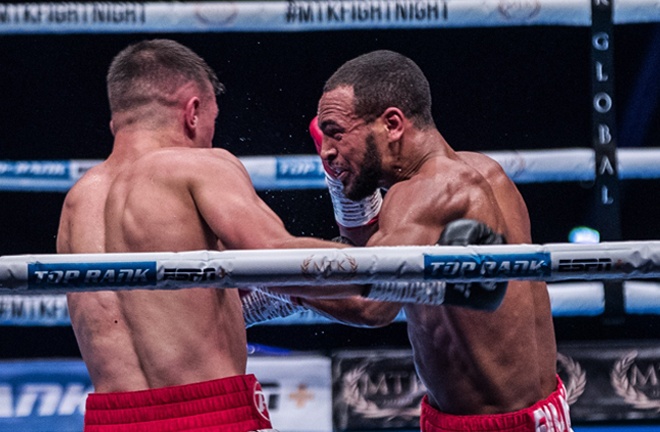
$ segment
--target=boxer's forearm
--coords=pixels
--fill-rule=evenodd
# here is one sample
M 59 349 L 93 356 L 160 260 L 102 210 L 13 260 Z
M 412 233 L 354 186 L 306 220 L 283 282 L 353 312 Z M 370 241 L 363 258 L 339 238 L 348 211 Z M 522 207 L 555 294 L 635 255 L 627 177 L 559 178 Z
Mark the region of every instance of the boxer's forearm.
M 382 327 L 388 325 L 395 319 L 401 308 L 401 304 L 373 301 L 358 296 L 349 298 L 332 300 L 303 298 L 301 302 L 303 306 L 331 319 L 340 323 L 357 327 Z

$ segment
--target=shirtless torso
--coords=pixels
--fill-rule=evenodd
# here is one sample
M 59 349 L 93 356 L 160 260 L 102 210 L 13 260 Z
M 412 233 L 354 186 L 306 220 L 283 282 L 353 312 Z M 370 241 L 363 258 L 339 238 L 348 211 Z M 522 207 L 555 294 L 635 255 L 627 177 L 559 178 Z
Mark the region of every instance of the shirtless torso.
M 359 246 L 435 245 L 448 224 L 459 219 L 479 221 L 505 237 L 507 243 L 531 243 L 530 221 L 526 206 L 517 188 L 495 161 L 482 154 L 454 151 L 436 128 L 431 116 L 428 84 L 418 67 L 401 55 L 386 51 L 376 51 L 347 62 L 327 81 L 319 105 L 317 122 L 312 124 L 312 136 L 329 175 L 341 181 L 346 197 L 355 200 L 363 199 L 379 186 L 386 189 L 376 224 L 370 223 L 348 228 L 339 224 L 340 232 Z M 328 302 L 309 300 L 311 305 L 343 322 L 357 325 L 380 326 L 390 323 L 403 307 L 406 313 L 408 334 L 418 375 L 427 388 L 429 405 L 444 413 L 461 416 L 510 413 L 532 406 L 557 390 L 556 367 L 556 345 L 548 292 L 543 282 L 510 281 L 501 305 L 493 312 L 450 306 L 431 306 L 375 302 L 357 298 L 347 301 Z
M 555 389 L 556 346 L 547 291 L 543 282 L 510 281 L 504 301 L 495 312 L 484 312 L 455 307 L 437 308 L 419 305 L 405 305 L 409 338 L 412 346 L 417 370 L 426 387 L 432 404 L 452 413 L 473 413 L 474 407 L 481 407 L 481 414 L 515 411 L 532 405 Z M 447 200 L 466 199 L 472 203 L 464 217 L 488 222 L 496 231 L 504 234 L 509 243 L 532 243 L 526 207 L 519 193 L 497 163 L 479 153 L 456 152 L 458 162 L 441 157 L 427 161 L 416 177 L 393 186 L 386 199 L 381 218 L 382 237 L 376 235 L 368 244 L 375 245 L 382 241 L 392 242 L 387 237 L 387 231 L 410 231 L 394 210 L 410 204 L 418 214 L 442 215 L 450 205 Z M 435 223 L 429 220 L 417 223 L 418 241 L 427 235 L 425 243 L 432 244 L 437 240 L 444 224 L 437 218 Z M 400 197 L 423 196 L 427 198 L 416 203 L 399 202 Z M 459 184 L 448 184 L 445 179 L 455 177 L 461 179 Z M 495 208 L 478 204 L 481 200 L 497 204 Z
M 125 391 L 168 386 L 244 374 L 246 359 L 246 338 L 239 297 L 234 289 L 186 289 L 175 291 L 159 291 L 143 290 L 68 294 L 71 318 L 82 355 L 86 363 L 96 390 L 100 392 Z M 161 150 L 130 163 L 115 163 L 112 158 L 92 170 L 69 194 L 62 216 L 62 227 L 58 241 L 60 252 L 134 252 L 215 249 L 222 246 L 200 216 L 188 190 L 195 184 L 175 175 L 186 172 L 185 164 L 193 164 L 200 159 L 213 160 L 227 172 L 233 169 L 237 175 L 242 175 L 241 169 L 225 151 L 208 149 L 180 150 Z

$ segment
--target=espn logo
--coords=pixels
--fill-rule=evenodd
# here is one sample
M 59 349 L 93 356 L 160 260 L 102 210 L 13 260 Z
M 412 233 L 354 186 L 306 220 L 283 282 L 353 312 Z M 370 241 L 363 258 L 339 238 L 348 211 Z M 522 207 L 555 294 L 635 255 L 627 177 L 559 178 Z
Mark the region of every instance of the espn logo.
M 612 260 L 608 258 L 587 258 L 585 259 L 560 259 L 557 269 L 558 272 L 606 272 L 612 270 L 613 266 Z
M 213 281 L 218 277 L 223 278 L 226 274 L 223 269 L 207 268 L 202 269 L 192 268 L 164 268 L 163 280 L 170 280 L 194 282 Z

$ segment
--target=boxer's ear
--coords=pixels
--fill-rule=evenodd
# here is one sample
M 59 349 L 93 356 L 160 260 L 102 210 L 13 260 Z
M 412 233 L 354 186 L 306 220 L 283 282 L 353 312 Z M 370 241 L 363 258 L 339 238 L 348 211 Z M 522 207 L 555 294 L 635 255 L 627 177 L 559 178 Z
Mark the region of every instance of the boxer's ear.
M 395 107 L 388 107 L 383 113 L 380 117 L 387 133 L 390 141 L 398 141 L 401 137 L 404 131 L 405 121 L 406 117 L 400 109 Z

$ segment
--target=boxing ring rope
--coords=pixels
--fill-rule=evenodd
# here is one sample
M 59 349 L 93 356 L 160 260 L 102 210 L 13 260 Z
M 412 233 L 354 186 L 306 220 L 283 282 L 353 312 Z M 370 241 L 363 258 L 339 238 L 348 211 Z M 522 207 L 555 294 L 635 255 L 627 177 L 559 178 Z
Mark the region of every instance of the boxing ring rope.
M 549 282 L 583 280 L 660 279 L 660 241 L 639 242 L 608 242 L 595 245 L 583 244 L 436 246 L 372 247 L 337 249 L 302 249 L 207 251 L 168 253 L 141 253 L 22 255 L 0 257 L 0 292 L 14 294 L 53 294 L 67 292 L 128 289 L 180 289 L 203 286 L 218 288 L 261 286 L 358 284 L 393 282 L 413 282 L 413 288 L 404 288 L 415 292 L 413 303 L 432 303 L 437 299 L 428 296 L 427 282 L 441 280 L 454 283 L 512 280 L 543 280 Z M 645 297 L 630 302 L 633 310 L 657 311 L 660 307 L 660 284 L 643 284 L 627 286 L 628 295 L 636 293 Z M 596 285 L 580 285 L 581 296 L 599 303 Z M 555 306 L 574 303 L 558 295 Z
M 499 162 L 510 177 L 517 183 L 576 181 L 593 181 L 595 174 L 595 159 L 593 150 L 584 148 L 570 149 L 484 152 Z M 89 169 L 100 162 L 99 160 L 70 160 L 66 161 L 0 161 L 0 191 L 65 192 Z M 257 190 L 280 190 L 325 189 L 324 174 L 319 158 L 315 155 L 293 155 L 289 156 L 261 156 L 240 158 L 248 171 Z M 0 325 L 70 325 L 65 295 L 0 295 Z M 604 285 L 598 282 L 584 283 L 550 283 L 548 287 L 554 316 L 590 316 L 601 315 L 604 310 Z M 656 149 L 618 149 L 618 174 L 621 179 L 652 179 L 660 177 L 660 151 Z M 625 311 L 631 314 L 657 314 L 660 309 L 660 283 L 625 281 L 624 285 Z M 330 321 L 310 311 L 285 319 L 272 320 L 269 324 L 311 324 Z
M 367 0 L 352 2 L 314 0 L 304 1 L 189 2 L 185 3 L 169 2 L 122 3 L 116 4 L 98 2 L 88 3 L 29 3 L 0 5 L 0 34 L 107 33 L 147 33 L 170 32 L 185 33 L 208 32 L 281 32 L 304 31 L 447 28 L 557 25 L 572 26 L 591 26 L 591 0 L 544 0 L 526 1 L 476 0 L 432 0 L 416 2 L 405 0 L 392 1 L 382 0 Z M 612 19 L 615 24 L 660 22 L 660 0 L 627 0 L 614 3 Z
M 583 181 L 593 181 L 595 177 L 595 157 L 593 149 L 581 148 L 569 148 L 565 149 L 514 151 L 501 151 L 483 152 L 499 162 L 512 180 L 518 184 L 529 183 Z M 89 169 L 102 161 L 98 160 L 6 161 L 0 161 L 0 191 L 43 192 L 65 192 Z M 320 158 L 315 155 L 291 155 L 287 156 L 256 156 L 240 158 L 248 171 L 256 190 L 326 189 L 324 174 Z M 660 148 L 625 148 L 618 150 L 617 154 L 619 178 L 624 180 L 633 179 L 653 179 L 660 178 Z
M 0 326 L 70 326 L 66 295 L 0 295 Z M 551 283 L 547 285 L 554 317 L 591 317 L 603 315 L 605 308 L 605 303 L 603 283 L 597 282 L 583 282 L 579 283 Z M 660 308 L 660 283 L 643 281 L 624 281 L 623 285 L 625 301 L 625 313 L 631 315 L 657 315 Z M 334 322 L 308 309 L 285 318 L 276 318 L 261 325 L 299 325 L 326 324 Z M 402 312 L 395 320 L 399 322 L 405 321 L 405 316 Z
M 529 1 L 473 0 L 399 1 L 373 0 L 346 2 L 321 0 L 317 1 L 176 2 L 112 3 L 24 3 L 0 5 L 0 35 L 110 33 L 284 32 L 311 31 L 533 26 L 553 25 L 588 26 L 592 24 L 590 0 L 541 0 Z M 573 181 L 593 181 L 595 169 L 594 150 L 585 148 L 542 151 L 507 152 L 485 152 L 500 162 L 509 176 L 518 183 Z M 0 161 L 0 191 L 32 191 L 65 192 L 87 170 L 100 161 L 72 160 L 65 161 Z M 298 156 L 242 157 L 257 190 L 326 188 L 317 156 Z M 603 308 L 602 283 L 598 282 L 549 283 L 554 314 L 600 314 Z M 55 311 L 52 316 L 67 324 L 65 296 L 48 295 L 0 295 L 0 323 L 9 323 L 4 318 L 9 310 L 14 316 L 22 310 Z M 657 149 L 617 149 L 618 177 L 622 179 L 651 179 L 660 177 Z M 628 0 L 613 2 L 612 20 L 613 24 L 626 24 L 660 22 L 660 0 Z M 651 282 L 625 281 L 626 312 L 633 313 L 658 313 L 658 284 Z
M 363 0 L 359 1 L 316 0 L 308 1 L 187 2 L 105 3 L 33 3 L 0 5 L 0 35 L 65 34 L 98 34 L 262 32 L 289 32 L 531 26 L 569 26 L 584 27 L 592 25 L 590 0 Z M 638 255 L 636 251 L 616 259 L 600 248 L 619 247 L 613 244 L 589 245 L 565 245 L 564 264 L 551 257 L 548 287 L 554 316 L 597 316 L 606 314 L 604 281 L 622 281 L 625 314 L 660 314 L 660 280 L 657 242 L 636 242 L 633 246 L 652 244 Z M 593 149 L 583 148 L 542 151 L 504 152 L 484 152 L 496 158 L 516 183 L 595 181 L 596 162 Z M 68 291 L 56 285 L 38 286 L 38 275 L 34 273 L 35 288 L 30 290 L 28 281 L 22 286 L 13 279 L 20 271 L 1 281 L 15 288 L 0 288 L 0 325 L 25 326 L 70 326 L 65 295 L 49 293 Z M 88 169 L 101 161 L 95 160 L 66 160 L 62 161 L 0 161 L 0 192 L 65 192 Z M 316 155 L 249 157 L 242 158 L 257 190 L 326 189 Z M 618 179 L 660 179 L 657 149 L 617 149 Z M 660 22 L 660 0 L 613 0 L 613 24 L 626 24 Z M 186 278 L 210 277 L 204 271 L 213 259 L 206 255 L 198 263 L 190 256 L 174 259 L 188 267 L 162 267 L 162 279 L 171 284 L 167 289 L 184 288 Z M 318 250 L 321 261 L 311 260 L 306 268 L 315 270 L 302 277 L 309 282 L 336 283 L 326 279 L 327 270 L 340 269 L 322 259 L 336 257 L 331 253 L 349 253 Z M 268 321 L 268 325 L 330 323 L 328 319 L 307 311 L 285 318 Z M 55 262 L 33 270 L 54 283 L 63 262 Z M 8 265 L 0 256 L 0 269 L 17 267 L 17 260 Z M 114 268 L 110 265 L 102 268 L 101 278 Z M 546 253 L 546 246 L 538 246 L 532 253 Z M 99 271 L 94 261 L 84 271 Z M 475 256 L 488 258 L 492 255 L 483 250 Z M 253 253 L 261 260 L 261 251 L 242 251 L 249 255 Z M 394 272 L 394 280 L 405 280 L 404 275 Z M 347 276 L 340 272 L 337 278 L 345 283 Z M 591 266 L 589 271 L 574 270 L 581 266 Z M 215 277 L 228 277 L 222 272 L 214 273 Z M 133 264 L 141 263 L 136 256 L 136 261 L 121 261 Z M 165 278 L 165 269 L 175 269 Z M 565 269 L 553 275 L 561 264 Z M 368 273 L 363 277 L 378 280 Z M 406 317 L 400 314 L 397 320 L 404 321 Z M 35 257 L 24 256 L 26 262 Z

